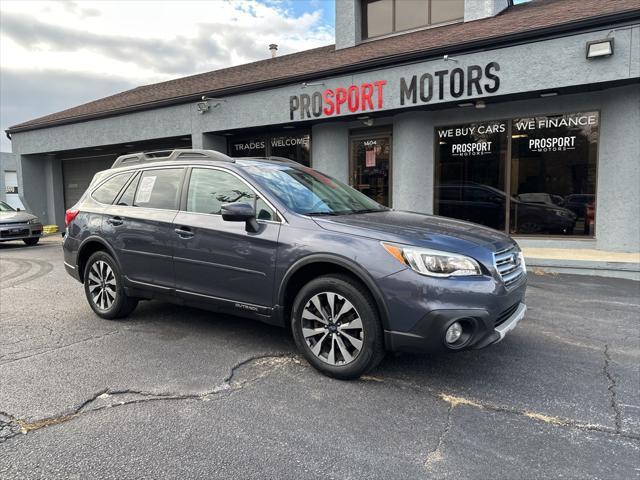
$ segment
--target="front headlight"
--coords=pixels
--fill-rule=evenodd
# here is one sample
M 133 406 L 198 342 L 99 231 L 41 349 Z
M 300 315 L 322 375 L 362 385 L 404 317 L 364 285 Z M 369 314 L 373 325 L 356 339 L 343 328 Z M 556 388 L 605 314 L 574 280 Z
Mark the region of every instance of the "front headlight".
M 408 266 L 418 273 L 429 276 L 438 277 L 463 276 L 470 276 L 481 275 L 481 269 L 477 261 L 464 255 L 410 246 L 400 246 L 382 242 L 384 249 L 400 262 Z
M 38 218 L 35 218 L 28 220 L 27 224 L 36 224 L 40 223 Z
M 522 251 L 519 251 L 518 255 L 520 263 L 520 265 L 524 273 L 527 273 L 527 270 L 524 255 Z

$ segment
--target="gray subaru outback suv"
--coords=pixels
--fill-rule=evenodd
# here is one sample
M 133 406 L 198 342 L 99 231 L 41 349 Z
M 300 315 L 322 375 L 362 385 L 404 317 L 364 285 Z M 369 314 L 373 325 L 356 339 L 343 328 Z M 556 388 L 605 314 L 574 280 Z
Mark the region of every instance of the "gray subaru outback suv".
M 339 378 L 355 378 L 377 365 L 386 351 L 448 352 L 482 348 L 499 341 L 525 316 L 526 269 L 519 247 L 506 234 L 478 225 L 441 217 L 389 209 L 329 176 L 286 159 L 270 158 L 234 158 L 209 150 L 178 150 L 120 156 L 111 169 L 98 173 L 80 201 L 66 213 L 67 228 L 63 246 L 66 270 L 84 285 L 87 300 L 96 314 L 105 319 L 128 317 L 141 299 L 157 299 L 248 317 L 291 329 L 297 346 L 311 364 L 325 374 Z

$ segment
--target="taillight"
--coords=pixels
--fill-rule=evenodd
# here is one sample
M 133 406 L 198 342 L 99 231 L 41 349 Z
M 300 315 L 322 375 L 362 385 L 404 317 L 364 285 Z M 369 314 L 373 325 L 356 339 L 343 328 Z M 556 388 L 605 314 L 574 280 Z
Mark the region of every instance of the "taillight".
M 65 225 L 67 226 L 75 219 L 79 212 L 79 210 L 76 210 L 70 209 L 65 212 Z

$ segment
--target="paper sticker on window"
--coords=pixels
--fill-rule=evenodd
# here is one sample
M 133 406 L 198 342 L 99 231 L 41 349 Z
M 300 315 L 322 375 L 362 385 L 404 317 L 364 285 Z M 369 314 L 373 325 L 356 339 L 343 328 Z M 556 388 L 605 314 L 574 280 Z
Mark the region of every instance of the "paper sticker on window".
M 155 176 L 148 176 L 150 177 L 145 177 L 141 180 L 140 185 L 136 194 L 135 203 L 148 203 L 157 177 Z
M 374 147 L 375 148 L 366 150 L 365 163 L 365 167 L 375 167 L 376 165 L 376 148 Z

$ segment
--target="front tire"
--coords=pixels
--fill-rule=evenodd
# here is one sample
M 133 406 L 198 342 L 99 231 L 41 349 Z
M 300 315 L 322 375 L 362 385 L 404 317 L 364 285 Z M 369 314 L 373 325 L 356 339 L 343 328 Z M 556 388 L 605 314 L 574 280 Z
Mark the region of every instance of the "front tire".
M 119 268 L 112 256 L 103 251 L 97 251 L 88 260 L 84 272 L 84 286 L 87 299 L 94 312 L 103 319 L 119 319 L 127 316 L 137 307 L 138 299 L 126 296 L 123 286 L 123 278 Z
M 383 334 L 380 320 L 375 303 L 367 289 L 351 277 L 343 275 L 328 275 L 314 279 L 304 286 L 297 295 L 293 303 L 291 319 L 291 327 L 296 345 L 311 365 L 324 374 L 338 379 L 355 379 L 377 366 L 384 356 Z
M 35 237 L 33 238 L 29 238 L 23 239 L 23 242 L 28 246 L 35 246 L 39 241 L 39 237 Z

